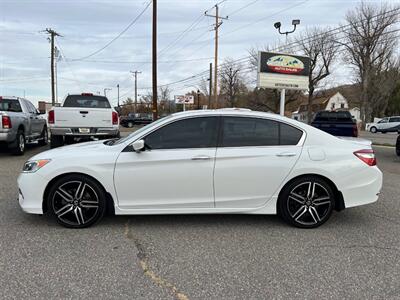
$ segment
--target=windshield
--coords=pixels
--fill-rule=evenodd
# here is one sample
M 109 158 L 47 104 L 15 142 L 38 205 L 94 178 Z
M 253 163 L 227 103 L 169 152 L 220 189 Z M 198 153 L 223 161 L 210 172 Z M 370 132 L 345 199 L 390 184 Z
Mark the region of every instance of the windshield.
M 113 144 L 111 145 L 116 145 L 121 144 L 130 139 L 135 137 L 135 136 L 140 134 L 144 131 L 148 129 L 156 126 L 163 121 L 171 117 L 171 115 L 160 119 L 139 129 L 133 132 L 127 136 L 118 140 Z
M 72 107 L 91 108 L 111 108 L 110 104 L 107 98 L 102 96 L 90 95 L 69 95 L 65 100 L 63 106 L 64 107 Z
M 0 99 L 0 111 L 13 112 L 22 112 L 22 109 L 19 101 L 14 99 Z

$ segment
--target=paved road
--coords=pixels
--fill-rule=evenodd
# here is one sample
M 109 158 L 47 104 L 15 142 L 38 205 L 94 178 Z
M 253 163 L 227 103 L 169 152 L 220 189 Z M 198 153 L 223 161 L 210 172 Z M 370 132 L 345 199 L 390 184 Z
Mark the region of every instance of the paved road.
M 396 140 L 399 134 L 395 133 L 385 133 L 387 134 L 379 133 L 374 133 L 363 131 L 360 132 L 360 137 L 370 140 L 375 144 L 384 145 L 390 145 L 394 146 L 396 144 Z
M 378 162 L 384 173 L 384 187 L 381 199 L 377 203 L 334 214 L 331 220 L 322 227 L 314 230 L 302 230 L 290 227 L 274 216 L 216 215 L 108 217 L 98 225 L 84 230 L 71 230 L 60 227 L 46 217 L 23 214 L 16 201 L 17 190 L 16 179 L 21 165 L 30 156 L 44 149 L 31 146 L 25 157 L 15 157 L 0 152 L 0 299 L 23 298 L 92 298 L 96 297 L 118 299 L 126 298 L 137 299 L 302 299 L 400 299 L 400 293 L 400 160 L 394 156 L 393 148 L 377 147 Z

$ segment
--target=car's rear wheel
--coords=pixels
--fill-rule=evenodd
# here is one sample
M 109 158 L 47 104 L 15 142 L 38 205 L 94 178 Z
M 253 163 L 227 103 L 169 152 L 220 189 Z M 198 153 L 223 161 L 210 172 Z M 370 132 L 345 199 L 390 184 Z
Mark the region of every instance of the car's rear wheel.
M 83 228 L 88 227 L 101 219 L 104 215 L 106 207 L 106 199 L 104 190 L 97 182 L 90 178 L 82 175 L 70 175 L 63 177 L 52 186 L 48 194 L 48 204 L 49 210 L 60 225 L 71 228 Z
M 128 128 L 132 128 L 134 126 L 133 122 L 128 122 L 127 124 Z
M 373 126 L 373 127 L 370 128 L 370 132 L 372 133 L 376 133 L 377 132 L 377 128 Z
M 305 176 L 297 179 L 288 184 L 280 194 L 278 205 L 279 205 L 278 210 L 285 221 L 292 225 L 303 228 L 314 228 L 320 226 L 328 220 L 332 213 L 334 206 L 334 194 L 329 184 L 324 180 L 315 176 Z
M 48 144 L 48 130 L 46 126 L 43 129 L 39 142 L 38 142 L 40 146 L 44 146 Z

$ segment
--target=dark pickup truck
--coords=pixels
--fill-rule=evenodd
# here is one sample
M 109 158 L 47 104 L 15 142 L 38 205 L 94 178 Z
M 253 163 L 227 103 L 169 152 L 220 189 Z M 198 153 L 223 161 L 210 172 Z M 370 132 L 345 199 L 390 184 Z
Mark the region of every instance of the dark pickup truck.
M 311 126 L 315 127 L 321 130 L 336 136 L 358 137 L 358 131 L 357 124 L 350 113 L 351 112 L 345 111 L 321 111 L 317 112 L 311 124 Z

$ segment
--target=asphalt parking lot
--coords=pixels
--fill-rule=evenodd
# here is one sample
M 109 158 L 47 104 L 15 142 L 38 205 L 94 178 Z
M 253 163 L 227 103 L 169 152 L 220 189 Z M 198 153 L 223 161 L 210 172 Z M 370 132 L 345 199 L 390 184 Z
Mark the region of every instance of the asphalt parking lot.
M 16 200 L 17 192 L 16 178 L 24 161 L 45 148 L 30 146 L 24 157 L 14 157 L 3 151 L 0 155 L 0 299 L 31 298 L 55 298 L 170 299 L 314 299 L 400 299 L 400 159 L 394 155 L 394 147 L 375 147 L 379 166 L 384 173 L 384 186 L 380 200 L 373 204 L 334 213 L 330 221 L 318 229 L 302 230 L 288 226 L 275 216 L 226 215 L 146 216 L 108 217 L 96 226 L 82 230 L 73 230 L 60 227 L 54 221 L 42 216 L 27 215 L 21 211 Z

